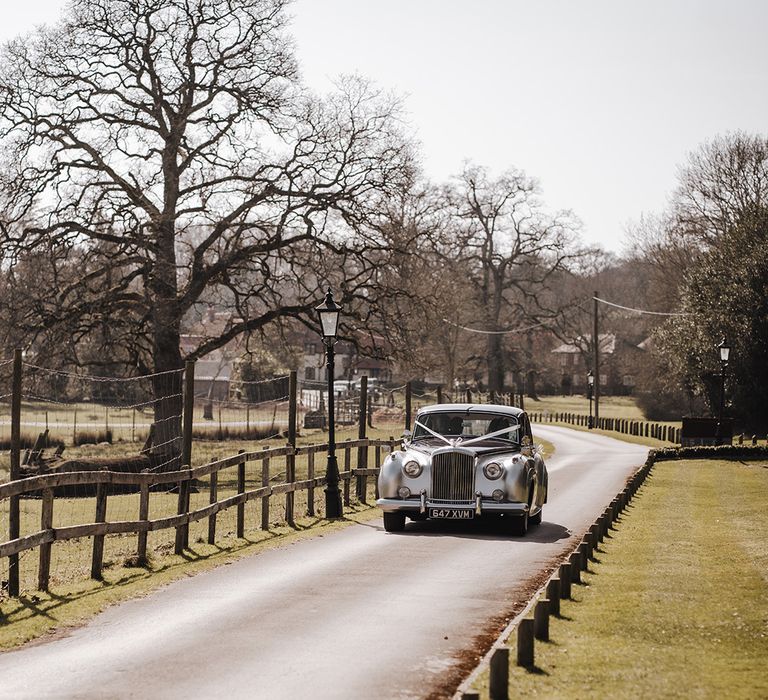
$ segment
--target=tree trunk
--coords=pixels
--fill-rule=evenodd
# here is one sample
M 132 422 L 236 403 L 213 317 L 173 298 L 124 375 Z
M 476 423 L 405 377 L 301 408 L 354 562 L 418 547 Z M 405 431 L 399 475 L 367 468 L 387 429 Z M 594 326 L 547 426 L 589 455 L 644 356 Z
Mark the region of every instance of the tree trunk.
M 165 454 L 170 459 L 176 460 L 181 451 L 181 434 L 183 403 L 183 373 L 178 371 L 183 365 L 179 345 L 179 331 L 173 328 L 166 328 L 155 334 L 153 350 L 156 374 L 153 378 L 155 438 L 152 448 L 152 454 Z
M 534 400 L 538 400 L 536 385 L 536 374 L 537 374 L 535 369 L 530 369 L 526 374 L 525 392 L 527 396 Z
M 489 391 L 502 392 L 504 384 L 504 361 L 502 345 L 502 339 L 500 335 L 488 335 L 488 342 L 487 363 L 488 367 L 488 387 Z
M 174 226 L 173 222 L 164 222 L 157 229 L 157 258 L 149 285 L 153 300 L 153 348 L 154 371 L 153 384 L 154 398 L 155 440 L 151 451 L 156 454 L 164 454 L 174 466 L 178 466 L 178 457 L 181 452 L 181 434 L 183 403 L 183 373 L 177 370 L 183 369 L 180 345 L 180 333 L 181 313 L 177 299 L 178 286 L 176 274 L 176 263 Z

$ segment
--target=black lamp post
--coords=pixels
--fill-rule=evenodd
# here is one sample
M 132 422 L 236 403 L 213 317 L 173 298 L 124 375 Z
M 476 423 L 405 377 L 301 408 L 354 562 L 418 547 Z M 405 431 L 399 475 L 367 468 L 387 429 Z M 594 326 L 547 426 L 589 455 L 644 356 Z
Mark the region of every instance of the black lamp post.
M 730 346 L 724 337 L 718 346 L 720 355 L 721 371 L 720 375 L 721 385 L 717 432 L 717 445 L 723 444 L 723 432 L 722 428 L 725 400 L 725 383 L 726 371 L 730 354 Z
M 341 494 L 339 488 L 339 474 L 335 451 L 334 379 L 335 361 L 334 348 L 341 308 L 334 300 L 330 289 L 328 289 L 324 302 L 316 308 L 321 323 L 322 337 L 326 350 L 328 381 L 328 404 L 329 418 L 328 453 L 326 474 L 325 505 L 326 518 L 340 518 L 342 514 Z
M 594 426 L 593 421 L 593 417 L 592 404 L 593 398 L 594 376 L 591 370 L 587 373 L 587 394 L 589 402 L 589 408 L 588 429 L 592 429 Z

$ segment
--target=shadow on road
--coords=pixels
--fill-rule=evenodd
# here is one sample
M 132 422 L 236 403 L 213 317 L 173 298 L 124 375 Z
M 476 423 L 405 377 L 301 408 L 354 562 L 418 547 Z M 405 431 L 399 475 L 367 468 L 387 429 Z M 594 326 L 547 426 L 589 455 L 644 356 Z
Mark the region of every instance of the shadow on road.
M 510 533 L 508 524 L 501 520 L 487 521 L 479 520 L 471 523 L 461 522 L 437 521 L 409 522 L 403 532 L 393 536 L 406 536 L 451 537 L 490 540 L 504 540 L 539 543 L 552 543 L 567 539 L 572 535 L 571 531 L 563 526 L 555 523 L 545 521 L 537 526 L 532 526 L 524 537 L 515 536 Z M 383 525 L 368 523 L 378 529 L 383 530 Z

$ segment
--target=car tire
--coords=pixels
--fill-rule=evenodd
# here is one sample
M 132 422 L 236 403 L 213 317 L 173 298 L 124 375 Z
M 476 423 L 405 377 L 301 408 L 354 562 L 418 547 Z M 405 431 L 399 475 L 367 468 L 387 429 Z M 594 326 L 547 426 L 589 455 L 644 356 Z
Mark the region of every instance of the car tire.
M 516 516 L 511 519 L 511 531 L 514 536 L 521 537 L 525 536 L 527 534 L 529 525 L 529 517 L 527 512 L 521 516 Z
M 529 517 L 529 525 L 533 525 L 535 526 L 540 525 L 542 521 L 543 507 L 540 507 L 536 515 Z
M 386 532 L 402 532 L 405 527 L 405 514 L 400 512 L 384 512 L 383 515 L 384 527 Z

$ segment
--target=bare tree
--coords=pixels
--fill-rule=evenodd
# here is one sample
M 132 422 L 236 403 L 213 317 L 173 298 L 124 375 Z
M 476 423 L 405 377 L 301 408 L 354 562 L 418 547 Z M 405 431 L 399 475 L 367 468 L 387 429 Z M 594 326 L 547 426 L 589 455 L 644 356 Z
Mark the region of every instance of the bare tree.
M 56 26 L 10 42 L 3 48 L 0 75 L 0 139 L 4 155 L 0 177 L 2 247 L 6 264 L 34 251 L 50 253 L 55 268 L 78 260 L 79 276 L 50 289 L 53 309 L 44 312 L 40 328 L 53 328 L 62 316 L 84 324 L 103 321 L 130 330 L 135 338 L 130 355 L 139 368 L 161 373 L 181 367 L 180 330 L 184 316 L 211 295 L 221 295 L 235 306 L 237 319 L 221 336 L 208 339 L 188 355 L 193 359 L 280 318 L 307 313 L 317 301 L 323 251 L 343 257 L 358 243 L 350 232 L 366 218 L 369 204 L 397 182 L 410 153 L 400 132 L 396 101 L 357 79 L 345 79 L 330 98 L 316 99 L 301 88 L 285 25 L 285 0 L 72 0 L 67 17 Z M 156 404 L 157 420 L 178 414 L 178 398 Z
M 459 221 L 451 251 L 454 258 L 465 262 L 467 279 L 474 292 L 478 319 L 487 331 L 486 354 L 489 388 L 498 392 L 504 388 L 505 362 L 504 339 L 510 337 L 497 333 L 509 325 L 522 326 L 554 315 L 558 312 L 549 303 L 553 297 L 545 293 L 549 285 L 569 262 L 581 254 L 572 247 L 578 224 L 569 212 L 562 211 L 552 215 L 546 212 L 539 198 L 537 182 L 520 171 L 511 169 L 494 180 L 483 167 L 467 166 L 450 195 Z

